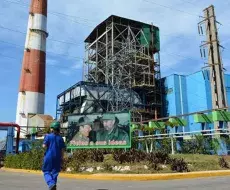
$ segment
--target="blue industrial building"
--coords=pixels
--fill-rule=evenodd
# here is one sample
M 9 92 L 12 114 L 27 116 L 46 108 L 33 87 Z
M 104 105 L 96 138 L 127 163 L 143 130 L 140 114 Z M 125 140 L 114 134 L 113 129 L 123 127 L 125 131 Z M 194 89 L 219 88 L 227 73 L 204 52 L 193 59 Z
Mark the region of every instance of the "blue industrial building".
M 210 80 L 210 74 L 208 70 L 202 70 L 195 73 L 187 75 L 181 75 L 173 74 L 169 76 L 162 79 L 162 83 L 165 89 L 165 94 L 163 98 L 163 114 L 165 117 L 182 115 L 206 110 L 212 110 L 212 102 Z M 213 130 L 214 128 L 213 124 L 208 124 L 195 123 L 193 114 L 189 116 L 185 116 L 183 119 L 187 120 L 187 126 L 183 127 L 175 128 L 173 129 L 169 128 L 173 133 L 178 132 L 192 132 L 206 130 Z M 225 74 L 224 78 L 225 80 L 225 84 L 228 103 L 228 106 L 230 106 L 230 74 Z M 220 123 L 220 128 L 227 127 L 227 123 Z
M 162 82 L 165 89 L 165 95 L 163 98 L 163 112 L 164 116 L 176 116 L 206 110 L 211 110 L 212 108 L 211 89 L 209 77 L 209 70 L 202 70 L 195 73 L 188 75 L 181 75 L 173 74 L 167 77 L 162 78 Z M 185 132 L 198 131 L 202 130 L 202 125 L 194 122 L 193 116 L 188 116 L 185 118 L 188 122 L 188 125 L 184 129 Z M 225 84 L 228 102 L 228 106 L 230 106 L 230 74 L 225 74 Z M 205 130 L 212 129 L 212 124 L 205 126 Z

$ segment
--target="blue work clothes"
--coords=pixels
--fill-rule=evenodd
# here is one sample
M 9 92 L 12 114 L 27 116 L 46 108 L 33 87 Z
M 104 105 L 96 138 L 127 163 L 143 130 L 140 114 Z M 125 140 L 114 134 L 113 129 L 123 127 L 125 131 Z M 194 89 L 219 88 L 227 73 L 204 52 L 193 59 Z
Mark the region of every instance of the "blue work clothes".
M 57 183 L 57 179 L 59 174 L 59 172 L 54 169 L 51 171 L 45 171 L 44 174 L 44 178 L 50 190 L 54 185 L 58 184 Z
M 63 138 L 59 135 L 54 134 L 52 133 L 53 134 L 48 134 L 44 139 L 43 145 L 44 144 L 45 144 L 47 148 L 44 157 L 42 171 L 44 172 L 48 171 L 50 172 L 55 169 L 55 171 L 60 172 L 61 168 L 62 160 L 62 151 L 65 147 L 65 144 Z

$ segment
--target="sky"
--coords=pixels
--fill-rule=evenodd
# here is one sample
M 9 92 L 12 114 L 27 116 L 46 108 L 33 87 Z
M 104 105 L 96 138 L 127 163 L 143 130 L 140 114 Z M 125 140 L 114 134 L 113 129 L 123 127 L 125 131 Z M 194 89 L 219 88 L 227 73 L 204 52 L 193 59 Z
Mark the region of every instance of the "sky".
M 175 73 L 180 74 L 188 74 L 200 70 L 204 65 L 205 60 L 200 57 L 200 49 L 201 41 L 206 39 L 198 34 L 198 30 L 197 23 L 203 19 L 198 16 L 203 16 L 203 9 L 213 4 L 215 8 L 217 20 L 222 24 L 218 26 L 221 44 L 225 47 L 222 53 L 223 62 L 228 74 L 230 69 L 230 54 L 228 53 L 230 48 L 230 34 L 229 30 L 230 24 L 230 0 L 127 0 L 48 0 L 48 28 L 49 36 L 47 42 L 47 65 L 46 88 L 46 96 L 45 113 L 55 116 L 57 95 L 82 79 L 82 69 L 84 54 L 84 41 L 93 28 L 112 14 L 152 24 L 160 28 L 161 42 L 161 71 L 162 77 Z M 31 0 L 0 0 L 0 7 L 0 72 L 1 70 L 0 81 L 1 90 L 0 97 L 1 101 L 0 112 L 0 121 L 11 122 L 15 122 L 15 117 L 20 74 L 21 66 L 23 55 L 28 18 L 28 7 Z

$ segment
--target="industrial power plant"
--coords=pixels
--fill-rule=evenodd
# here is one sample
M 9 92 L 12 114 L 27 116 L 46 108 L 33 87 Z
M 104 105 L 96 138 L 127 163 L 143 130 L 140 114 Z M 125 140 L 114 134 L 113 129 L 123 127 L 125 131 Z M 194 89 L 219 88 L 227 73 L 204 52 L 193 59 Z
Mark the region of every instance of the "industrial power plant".
M 27 33 L 21 72 L 16 115 L 16 124 L 21 127 L 20 139 L 25 139 L 29 137 L 42 138 L 45 134 L 44 130 L 54 119 L 62 122 L 62 135 L 66 138 L 67 147 L 72 150 L 91 146 L 93 148 L 131 148 L 132 137 L 137 139 L 139 143 L 137 147 L 149 151 L 153 145 L 145 142 L 167 138 L 176 138 L 177 142 L 192 138 L 194 134 L 202 134 L 209 138 L 218 137 L 221 147 L 217 154 L 230 154 L 229 144 L 220 137 L 229 139 L 230 131 L 230 74 L 226 74 L 222 60 L 220 52 L 220 43 L 216 23 L 216 18 L 214 5 L 204 9 L 203 19 L 198 25 L 199 31 L 207 37 L 201 46 L 201 56 L 205 56 L 208 60 L 206 66 L 199 71 L 186 75 L 173 74 L 162 79 L 161 74 L 161 63 L 160 59 L 161 43 L 160 39 L 161 35 L 160 28 L 151 24 L 122 17 L 118 15 L 111 15 L 95 27 L 84 40 L 85 46 L 85 58 L 83 64 L 83 81 L 76 81 L 75 85 L 66 86 L 66 90 L 57 94 L 57 99 L 53 101 L 56 106 L 56 114 L 55 118 L 44 113 L 45 104 L 46 58 L 46 40 L 48 36 L 47 25 L 47 0 L 31 0 Z M 104 134 L 102 125 L 105 120 L 114 121 L 117 127 L 113 137 Z M 81 138 L 77 135 L 81 131 L 80 122 L 91 126 L 87 137 Z M 11 137 L 14 131 L 10 129 Z M 13 139 L 9 140 L 13 146 Z M 7 152 L 13 152 L 12 148 Z

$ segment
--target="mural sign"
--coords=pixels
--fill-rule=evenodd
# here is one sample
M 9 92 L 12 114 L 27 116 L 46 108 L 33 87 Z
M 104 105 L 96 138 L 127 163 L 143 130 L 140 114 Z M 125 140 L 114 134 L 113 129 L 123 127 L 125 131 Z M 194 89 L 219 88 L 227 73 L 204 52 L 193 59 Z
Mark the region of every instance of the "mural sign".
M 84 148 L 131 148 L 131 141 L 130 118 L 130 114 L 126 112 L 120 113 L 107 113 L 101 114 L 79 115 L 73 115 L 68 117 L 68 121 L 67 144 L 69 149 Z

